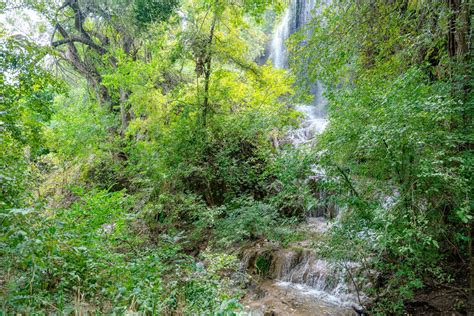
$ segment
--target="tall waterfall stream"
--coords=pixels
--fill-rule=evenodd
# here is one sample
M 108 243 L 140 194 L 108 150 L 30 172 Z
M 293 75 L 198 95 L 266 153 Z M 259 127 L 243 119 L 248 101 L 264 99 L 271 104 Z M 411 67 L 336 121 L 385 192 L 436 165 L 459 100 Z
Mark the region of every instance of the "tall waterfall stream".
M 330 225 L 321 215 L 319 211 L 314 214 L 308 214 L 307 223 L 302 225 L 301 230 L 308 235 L 308 242 L 303 242 L 285 249 L 269 243 L 257 245 L 243 251 L 242 260 L 243 268 L 255 273 L 256 260 L 263 258 L 269 262 L 269 270 L 267 274 L 267 279 L 259 283 L 244 300 L 244 304 L 251 315 L 353 315 L 352 306 L 357 305 L 358 301 L 355 288 L 348 280 L 346 270 L 348 266 L 355 263 L 346 263 L 342 266 L 333 264 L 319 257 L 311 246 L 311 237 L 323 236 Z M 318 14 L 321 8 L 315 8 L 315 0 L 292 0 L 289 6 L 282 15 L 279 23 L 274 30 L 271 43 L 270 59 L 276 68 L 287 68 L 288 62 L 288 54 L 285 43 L 289 36 L 308 22 L 313 14 Z M 299 105 L 294 107 L 304 115 L 299 127 L 291 131 L 287 136 L 288 140 L 295 146 L 302 146 L 315 140 L 324 130 L 328 123 L 325 116 L 326 101 L 323 95 L 323 87 L 318 81 L 313 87 L 314 100 L 313 104 Z

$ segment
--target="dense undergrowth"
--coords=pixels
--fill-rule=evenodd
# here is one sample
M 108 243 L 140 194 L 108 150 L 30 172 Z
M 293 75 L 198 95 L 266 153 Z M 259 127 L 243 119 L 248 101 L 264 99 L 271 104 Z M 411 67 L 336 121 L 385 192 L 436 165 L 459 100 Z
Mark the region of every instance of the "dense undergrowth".
M 473 308 L 465 299 L 471 286 L 468 273 L 472 266 L 472 203 L 471 199 L 472 177 L 472 113 L 473 107 L 472 80 L 472 5 L 464 1 L 454 3 L 407 1 L 384 2 L 376 1 L 362 5 L 355 5 L 350 1 L 337 1 L 327 7 L 292 43 L 294 68 L 301 73 L 302 83 L 306 85 L 317 78 L 326 83 L 329 102 L 329 127 L 319 139 L 318 148 L 322 154 L 319 162 L 329 176 L 326 186 L 332 189 L 340 206 L 346 207 L 326 252 L 340 259 L 363 262 L 363 271 L 374 271 L 371 280 L 371 310 L 375 313 L 402 313 L 413 304 L 430 306 L 424 312 L 440 312 L 426 302 L 418 299 L 417 294 L 425 292 L 442 293 L 447 289 L 454 290 L 446 310 L 467 312 Z M 302 36 L 310 38 L 301 46 Z
M 66 1 L 64 7 L 44 6 L 42 1 L 26 1 L 21 4 L 41 14 L 48 23 L 57 23 L 50 48 L 38 45 L 26 39 L 3 34 L 0 46 L 2 71 L 0 117 L 0 226 L 0 308 L 7 313 L 140 312 L 151 314 L 230 314 L 241 309 L 238 302 L 249 279 L 239 267 L 238 250 L 244 244 L 266 239 L 284 245 L 305 237 L 295 232 L 295 224 L 322 203 L 336 203 L 342 211 L 328 241 L 317 251 L 336 260 L 360 262 L 371 299 L 366 307 L 378 314 L 403 313 L 420 290 L 446 286 L 458 289 L 456 298 L 467 296 L 471 239 L 472 133 L 470 117 L 473 101 L 470 56 L 461 37 L 467 37 L 465 10 L 471 10 L 463 0 L 457 10 L 435 1 L 422 8 L 413 1 L 375 1 L 355 7 L 350 1 L 335 1 L 292 40 L 292 69 L 288 71 L 254 63 L 264 50 L 275 14 L 281 12 L 281 4 L 268 1 L 203 1 L 161 2 L 140 0 L 121 4 L 102 1 Z M 304 85 L 321 79 L 327 87 L 329 126 L 314 146 L 292 147 L 283 137 L 301 118 L 292 105 L 304 98 Z M 316 183 L 308 180 L 315 163 L 325 170 L 325 178 Z M 465 299 L 457 300 L 454 308 L 464 313 L 470 307 Z M 449 22 L 458 25 L 454 40 L 450 37 Z M 322 189 L 329 193 L 326 202 L 316 198 Z M 458 46 L 454 52 L 449 49 L 452 39 Z

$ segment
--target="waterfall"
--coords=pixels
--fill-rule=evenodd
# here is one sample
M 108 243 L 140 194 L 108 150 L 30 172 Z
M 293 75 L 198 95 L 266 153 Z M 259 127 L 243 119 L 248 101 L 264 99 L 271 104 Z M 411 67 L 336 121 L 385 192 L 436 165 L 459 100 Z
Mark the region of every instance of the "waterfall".
M 284 12 L 275 28 L 272 36 L 271 45 L 270 58 L 275 68 L 285 69 L 288 68 L 288 53 L 286 43 L 290 35 L 301 29 L 305 25 L 312 19 L 313 14 L 319 14 L 321 8 L 315 8 L 315 0 L 292 0 Z M 291 131 L 288 136 L 288 140 L 295 145 L 307 143 L 313 140 L 315 136 L 323 132 L 327 125 L 327 121 L 325 117 L 327 100 L 323 97 L 324 88 L 320 82 L 316 81 L 312 86 L 311 92 L 314 96 L 314 100 L 312 104 L 305 104 L 295 105 L 295 109 L 303 114 L 303 118 L 299 127 Z
M 270 57 L 274 66 L 274 67 L 282 69 L 287 67 L 287 52 L 285 42 L 289 37 L 290 33 L 290 17 L 291 11 L 289 6 L 285 11 L 282 17 L 280 22 L 277 26 L 274 32 L 271 44 L 271 53 Z
M 316 6 L 316 0 L 291 0 L 275 28 L 272 36 L 270 57 L 273 63 L 274 67 L 282 69 L 288 68 L 288 52 L 285 45 L 290 35 L 301 29 L 316 15 L 321 14 L 322 10 L 329 0 L 318 1 L 319 6 Z M 294 108 L 302 114 L 302 118 L 298 127 L 289 131 L 286 137 L 286 141 L 296 146 L 301 146 L 305 144 L 311 144 L 325 129 L 328 123 L 326 116 L 327 99 L 324 96 L 324 87 L 319 80 L 312 84 L 310 93 L 313 95 L 313 102 L 309 104 L 302 104 L 294 105 Z M 325 202 L 306 216 L 310 218 L 330 214 L 331 217 L 337 214 L 337 206 L 327 201 L 327 192 L 320 190 L 316 193 L 320 201 Z M 324 170 L 315 166 L 311 166 L 314 174 L 310 179 L 315 181 L 319 181 L 324 178 Z
M 313 12 L 319 12 L 319 9 L 315 8 L 315 0 L 302 1 L 300 0 L 291 0 L 280 19 L 273 33 L 271 44 L 271 48 L 270 57 L 275 68 L 283 69 L 288 67 L 288 60 L 286 42 L 290 36 L 292 34 L 299 30 L 311 20 Z
M 258 273 L 257 260 L 259 258 L 269 263 L 269 270 L 266 277 L 274 281 L 271 286 L 267 286 L 268 292 L 280 295 L 277 288 L 292 292 L 292 298 L 295 302 L 294 306 L 306 306 L 316 315 L 327 314 L 317 310 L 322 306 L 327 303 L 342 309 L 330 311 L 329 315 L 346 315 L 347 309 L 357 304 L 359 300 L 365 298 L 356 296 L 357 290 L 348 275 L 348 270 L 357 268 L 357 263 L 345 262 L 340 266 L 318 257 L 316 252 L 311 249 L 281 249 L 273 246 L 265 247 L 258 246 L 244 253 L 242 259 L 243 269 Z M 313 14 L 319 14 L 327 2 L 321 0 L 321 6 L 315 7 L 316 0 L 291 0 L 290 4 L 283 13 L 274 30 L 271 45 L 270 58 L 275 68 L 288 69 L 288 54 L 286 43 L 291 34 L 299 30 L 312 19 Z M 324 97 L 324 86 L 317 80 L 312 86 L 311 92 L 315 100 L 309 104 L 299 104 L 293 106 L 297 111 L 301 112 L 303 117 L 298 128 L 291 130 L 285 138 L 295 146 L 304 146 L 313 142 L 325 129 L 328 123 L 326 116 L 326 109 L 327 101 Z M 337 205 L 327 202 L 328 191 L 320 190 L 315 194 L 326 203 L 308 215 L 306 229 L 308 233 L 323 233 L 330 225 L 322 216 L 326 214 L 337 215 Z M 318 181 L 325 178 L 324 170 L 316 165 L 312 167 L 314 174 L 309 180 Z

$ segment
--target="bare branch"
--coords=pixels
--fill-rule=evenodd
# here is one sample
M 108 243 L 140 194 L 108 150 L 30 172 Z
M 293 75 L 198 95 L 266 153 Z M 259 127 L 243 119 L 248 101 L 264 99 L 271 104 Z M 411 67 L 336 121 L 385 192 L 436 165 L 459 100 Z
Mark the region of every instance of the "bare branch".
M 71 34 L 68 38 L 64 38 L 64 39 L 53 42 L 50 44 L 54 47 L 57 47 L 65 44 L 77 42 L 84 44 L 90 47 L 98 52 L 98 53 L 102 55 L 106 53 L 107 51 L 106 49 L 96 44 L 91 40 L 77 36 Z

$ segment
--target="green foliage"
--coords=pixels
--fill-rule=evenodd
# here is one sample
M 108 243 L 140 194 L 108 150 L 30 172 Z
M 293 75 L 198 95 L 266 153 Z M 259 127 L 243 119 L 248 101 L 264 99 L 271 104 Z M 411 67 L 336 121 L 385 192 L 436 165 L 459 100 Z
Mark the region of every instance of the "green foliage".
M 231 245 L 237 242 L 241 242 L 247 239 L 253 240 L 270 235 L 272 231 L 277 223 L 277 213 L 271 206 L 249 198 L 240 198 L 234 200 L 221 209 L 223 218 L 216 223 L 216 232 L 218 243 L 225 245 Z
M 268 253 L 263 253 L 258 255 L 255 261 L 255 267 L 258 274 L 264 277 L 269 273 L 271 264 L 271 255 Z
M 305 85 L 310 84 L 316 80 L 323 80 L 331 87 L 341 84 L 347 84 L 356 83 L 358 79 L 362 77 L 365 71 L 372 69 L 378 71 L 383 69 L 387 78 L 402 73 L 409 68 L 415 65 L 421 66 L 433 77 L 437 76 L 444 78 L 448 65 L 446 45 L 446 38 L 449 10 L 445 3 L 439 2 L 423 3 L 421 1 L 391 2 L 377 1 L 373 3 L 364 3 L 356 6 L 349 0 L 342 0 L 323 6 L 322 13 L 304 28 L 308 31 L 303 31 L 292 39 L 291 49 L 294 53 L 292 62 L 300 73 L 301 84 Z M 299 44 L 307 34 L 305 45 Z M 317 57 L 313 52 L 318 52 Z
M 55 113 L 52 115 L 50 124 L 46 130 L 47 138 L 47 142 L 50 148 L 63 158 L 68 159 L 83 159 L 93 154 L 97 154 L 107 149 L 108 128 L 112 128 L 112 119 L 98 104 L 89 98 L 83 89 L 78 88 L 74 90 L 70 91 L 69 95 L 59 95 L 54 101 Z
M 85 193 L 81 188 L 72 188 L 77 199 L 68 209 L 52 210 L 15 209 L 2 215 L 2 246 L 1 267 L 3 271 L 10 271 L 5 280 L 6 284 L 2 297 L 2 310 L 7 311 L 18 311 L 30 313 L 41 311 L 69 311 L 84 312 L 98 309 L 104 312 L 144 311 L 158 313 L 174 310 L 183 303 L 187 310 L 193 313 L 218 309 L 221 301 L 231 298 L 223 293 L 230 288 L 222 288 L 218 274 L 221 269 L 229 269 L 234 259 L 230 258 L 222 261 L 215 257 L 211 257 L 208 269 L 199 272 L 197 277 L 193 271 L 192 259 L 180 253 L 180 245 L 164 239 L 160 243 L 159 251 L 149 247 L 148 236 L 139 233 L 136 216 L 128 211 L 133 201 L 121 192 L 93 191 Z M 181 283 L 173 283 L 170 272 L 182 279 Z M 180 301 L 179 292 L 185 295 L 184 302 Z
M 205 314 L 228 315 L 241 308 L 237 301 L 244 274 L 237 272 L 239 265 L 235 256 L 202 251 L 202 244 L 231 245 L 272 235 L 283 239 L 291 233 L 272 228 L 280 221 L 278 212 L 272 205 L 261 202 L 269 193 L 274 171 L 269 166 L 278 154 L 270 141 L 282 135 L 286 126 L 296 123 L 296 114 L 285 104 L 292 93 L 293 78 L 285 72 L 253 63 L 267 41 L 256 21 L 269 5 L 268 1 L 250 2 L 201 2 L 185 1 L 181 9 L 186 15 L 187 28 L 177 28 L 177 19 L 169 19 L 177 8 L 177 1 L 84 1 L 70 3 L 61 9 L 46 6 L 42 1 L 28 1 L 29 5 L 59 26 L 55 29 L 53 55 L 60 55 L 68 64 L 59 63 L 59 69 L 67 71 L 74 70 L 85 79 L 66 78 L 70 89 L 54 95 L 48 85 L 51 72 L 28 73 L 32 80 L 22 82 L 37 98 L 34 104 L 26 97 L 14 101 L 43 108 L 42 116 L 21 121 L 19 112 L 9 118 L 9 126 L 1 147 L 9 152 L 0 158 L 1 165 L 7 172 L 1 189 L 7 197 L 1 206 L 13 207 L 19 197 L 29 197 L 28 209 L 14 209 L 3 214 L 0 269 L 8 272 L 2 291 L 2 309 L 8 312 L 35 313 L 112 313 L 139 312 L 154 314 Z M 199 71 L 206 54 L 212 54 L 212 67 L 207 84 Z M 38 191 L 29 191 L 30 174 L 33 170 L 38 173 Z M 38 160 L 38 170 L 31 162 L 27 146 L 17 146 L 20 142 L 30 146 Z M 215 24 L 213 41 L 208 41 L 213 19 Z M 11 62 L 28 66 L 27 57 Z M 79 39 L 71 45 L 66 41 L 69 37 Z M 17 86 L 8 86 L 9 91 L 18 92 Z M 80 14 L 83 20 L 74 20 Z
M 0 160 L 0 209 L 5 210 L 15 206 L 22 205 L 19 202 L 25 199 L 31 180 L 30 170 L 25 151 L 20 142 L 11 136 L 7 131 L 1 134 L 0 143 L 0 149 L 2 153 Z
M 28 5 L 56 25 L 51 53 L 63 59 L 56 65 L 67 73 L 74 69 L 83 79 L 67 76 L 68 92 L 55 90 L 53 71 L 46 71 L 37 64 L 47 51 L 31 46 L 16 47 L 15 41 L 1 47 L 5 60 L 2 91 L 8 98 L 8 104 L 0 108 L 2 135 L 0 147 L 5 154 L 0 157 L 2 198 L 1 231 L 0 269 L 7 272 L 1 286 L 1 309 L 9 313 L 113 313 L 140 312 L 152 314 L 207 314 L 228 315 L 241 308 L 237 300 L 244 275 L 238 272 L 238 259 L 232 255 L 202 251 L 202 243 L 211 240 L 220 245 L 230 245 L 271 235 L 279 217 L 274 207 L 261 201 L 267 194 L 272 172 L 265 173 L 272 156 L 277 154 L 270 140 L 280 136 L 285 126 L 296 123 L 296 115 L 285 102 L 292 93 L 293 77 L 269 66 L 258 67 L 253 61 L 264 47 L 266 38 L 255 21 L 267 9 L 268 1 L 216 2 L 185 2 L 182 7 L 188 28 L 177 28 L 176 19 L 169 19 L 177 9 L 178 1 L 80 1 L 69 3 L 61 8 L 38 1 L 28 1 Z M 207 54 L 212 54 L 213 64 L 207 84 L 198 70 Z M 9 72 L 19 75 L 11 82 L 4 78 Z M 214 40 L 207 42 L 214 19 Z M 33 190 L 33 171 L 37 177 L 37 190 Z
M 469 57 L 458 53 L 468 46 L 459 41 L 466 24 L 446 2 L 406 1 L 373 1 L 355 4 L 350 0 L 320 1 L 322 12 L 291 40 L 292 72 L 255 63 L 267 46 L 269 25 L 259 25 L 263 17 L 271 19 L 283 9 L 283 1 L 173 0 L 82 0 L 51 4 L 46 1 L 27 0 L 26 4 L 55 26 L 50 48 L 36 46 L 18 37 L 3 37 L 0 46 L 1 88 L 0 121 L 0 234 L 1 308 L 8 313 L 61 313 L 230 314 L 241 309 L 237 301 L 246 276 L 239 272 L 237 256 L 214 251 L 270 238 L 284 245 L 309 238 L 294 225 L 321 203 L 336 203 L 343 211 L 336 223 L 327 244 L 320 245 L 321 254 L 359 263 L 367 275 L 356 275 L 372 286 L 366 292 L 376 299 L 372 305 L 373 312 L 382 314 L 403 313 L 404 303 L 433 280 L 447 283 L 453 279 L 444 263 L 459 257 L 466 259 L 472 215 L 471 191 L 473 158 L 468 149 L 472 141 L 469 118 L 472 102 Z M 313 148 L 281 145 L 285 133 L 299 121 L 291 102 L 318 79 L 327 87 L 330 123 Z M 271 259 L 267 253 L 259 255 L 254 266 L 263 277 L 269 273 Z M 56 70 L 76 75 L 66 76 L 67 92 L 58 88 Z M 326 176 L 313 179 L 315 163 Z M 328 196 L 324 202 L 315 198 L 323 192 Z
M 43 125 L 48 122 L 52 112 L 51 105 L 54 93 L 58 91 L 59 85 L 49 72 L 45 71 L 41 65 L 46 52 L 37 47 L 28 41 L 2 36 L 0 43 L 0 69 L 2 73 L 0 80 L 0 89 L 2 96 L 2 101 L 0 105 L 0 131 L 7 132 L 24 146 L 28 145 L 33 156 L 44 153 L 45 149 L 43 143 L 41 130 Z
M 277 207 L 280 213 L 289 216 L 304 216 L 312 211 L 317 206 L 318 202 L 311 187 L 311 182 L 307 179 L 314 174 L 310 167 L 315 163 L 313 154 L 304 149 L 290 148 L 280 152 L 269 164 L 266 171 L 270 179 L 267 189 L 269 193 L 268 199 L 268 203 Z
M 153 61 L 149 64 L 137 63 L 127 63 L 123 65 L 126 74 L 123 78 L 121 73 L 116 73 L 107 77 L 107 84 L 130 83 L 134 111 L 137 115 L 136 119 L 130 122 L 127 132 L 130 136 L 144 135 L 129 145 L 130 173 L 145 175 L 134 180 L 139 185 L 161 187 L 171 191 L 186 189 L 200 196 L 210 205 L 219 205 L 241 194 L 260 194 L 259 189 L 263 191 L 261 175 L 265 167 L 267 158 L 273 149 L 268 139 L 280 135 L 279 128 L 291 123 L 294 116 L 293 111 L 285 107 L 280 98 L 291 92 L 290 83 L 282 72 L 265 67 L 259 70 L 262 80 L 252 71 L 237 69 L 227 61 L 229 52 L 222 52 L 224 59 L 215 65 L 216 69 L 212 78 L 209 93 L 209 103 L 211 108 L 207 115 L 207 127 L 202 127 L 202 111 L 194 89 L 202 90 L 202 84 L 195 86 L 191 79 L 193 75 L 187 67 L 180 73 L 175 73 L 171 65 L 159 80 L 166 80 L 168 76 L 178 77 L 189 76 L 189 81 L 181 82 L 168 91 L 162 87 L 154 88 L 152 83 L 157 80 L 156 73 L 163 72 L 162 65 Z M 141 72 L 146 75 L 136 79 L 135 74 Z M 190 61 L 184 58 L 182 63 L 188 65 Z M 150 88 L 143 90 L 144 86 Z
M 464 56 L 451 57 L 447 41 L 448 23 L 461 23 L 448 6 L 440 2 L 425 3 L 421 6 L 419 1 L 397 2 L 377 2 L 355 5 L 346 0 L 330 3 L 292 42 L 293 65 L 306 86 L 319 79 L 328 87 L 330 124 L 318 141 L 317 149 L 321 165 L 328 174 L 324 186 L 335 189 L 337 205 L 348 207 L 335 231 L 326 253 L 342 260 L 355 260 L 363 263 L 363 269 L 378 271 L 371 294 L 378 299 L 373 303 L 373 311 L 382 314 L 403 313 L 405 301 L 412 299 L 419 288 L 431 286 L 431 280 L 445 283 L 452 267 L 447 262 L 456 256 L 467 258 L 469 253 L 466 242 L 469 238 L 467 205 L 471 204 L 470 199 L 472 175 L 466 172 L 472 165 L 472 155 L 463 150 L 471 137 L 466 132 L 467 123 L 465 114 L 472 106 L 471 82 L 465 82 L 470 68 Z
M 465 205 L 470 181 L 458 166 L 468 162 L 456 153 L 460 137 L 451 125 L 460 119 L 460 106 L 449 96 L 449 86 L 443 83 L 430 83 L 418 69 L 412 69 L 391 81 L 383 81 L 374 73 L 365 80 L 360 80 L 357 87 L 331 94 L 332 117 L 330 127 L 320 140 L 319 147 L 326 150 L 321 160 L 327 171 L 340 178 L 339 182 L 351 196 L 344 198 L 351 207 L 360 210 L 349 214 L 355 219 L 348 218 L 339 232 L 343 237 L 335 241 L 346 250 L 348 241 L 358 237 L 361 232 L 372 231 L 376 248 L 360 245 L 361 252 L 373 257 L 373 265 L 384 274 L 384 287 L 376 289 L 381 300 L 373 307 L 384 312 L 403 312 L 403 301 L 413 298 L 415 291 L 423 286 L 427 277 L 435 279 L 439 277 L 436 269 L 444 257 L 440 251 L 445 248 L 444 239 L 450 235 L 450 243 L 457 243 L 449 231 L 460 230 L 466 236 L 466 227 L 450 213 L 449 208 L 460 209 Z M 360 220 L 365 220 L 351 230 L 351 223 Z M 342 250 L 350 259 L 355 253 Z M 345 178 L 344 174 L 350 174 L 350 179 Z M 397 290 L 385 291 L 385 287 Z M 383 207 L 389 200 L 394 202 Z M 378 208 L 370 207 L 379 204 Z
M 3 35 L 0 41 L 0 93 L 1 97 L 0 110 L 0 210 L 5 210 L 14 207 L 22 207 L 33 182 L 33 171 L 30 162 L 35 160 L 39 155 L 47 152 L 43 137 L 42 128 L 49 120 L 52 110 L 51 104 L 54 92 L 59 90 L 59 85 L 50 74 L 41 67 L 41 63 L 46 53 L 28 41 L 8 37 Z
M 207 313 L 214 310 L 217 314 L 221 313 L 225 315 L 232 315 L 235 310 L 241 310 L 242 306 L 236 302 L 235 298 L 229 296 L 230 292 L 234 295 L 238 294 L 241 286 L 236 280 L 235 275 L 239 267 L 239 262 L 235 256 L 222 253 L 215 253 L 203 252 L 202 255 L 206 269 L 198 268 L 186 284 L 183 292 L 186 302 L 186 306 L 183 312 L 192 314 L 199 313 Z
M 331 105 L 335 110 L 333 116 L 334 120 L 321 142 L 321 147 L 327 148 L 334 165 L 343 162 L 351 167 L 351 172 L 381 180 L 392 178 L 395 186 L 404 197 L 408 189 L 425 194 L 440 194 L 440 186 L 454 185 L 451 190 L 456 193 L 465 186 L 461 179 L 456 177 L 455 165 L 450 164 L 450 156 L 458 141 L 457 135 L 452 132 L 450 126 L 445 123 L 459 118 L 459 107 L 449 96 L 449 87 L 443 84 L 429 84 L 419 70 L 412 70 L 392 81 L 385 82 L 374 76 L 366 82 L 360 82 L 357 89 L 352 89 L 336 94 Z M 345 107 L 344 113 L 335 109 Z M 413 182 L 418 183 L 414 189 Z M 441 193 L 450 195 L 449 191 Z
M 121 304 L 126 304 L 131 295 L 133 285 L 139 281 L 129 279 L 136 276 L 130 268 L 126 277 L 124 268 L 137 264 L 126 255 L 127 248 L 134 247 L 142 242 L 128 233 L 128 220 L 125 215 L 128 202 L 121 192 L 111 194 L 104 191 L 97 191 L 81 196 L 82 192 L 76 192 L 80 198 L 67 209 L 55 211 L 14 210 L 4 215 L 3 235 L 4 251 L 1 269 L 14 271 L 7 281 L 7 290 L 3 306 L 7 310 L 21 310 L 25 312 L 51 308 L 42 304 L 48 302 L 60 310 L 73 308 L 73 297 L 92 305 L 100 301 L 102 297 L 118 297 L 120 287 L 130 287 Z M 145 260 L 154 259 L 144 255 Z
M 135 18 L 138 23 L 142 26 L 153 22 L 162 21 L 166 21 L 174 11 L 178 3 L 178 0 L 134 0 L 134 8 Z

